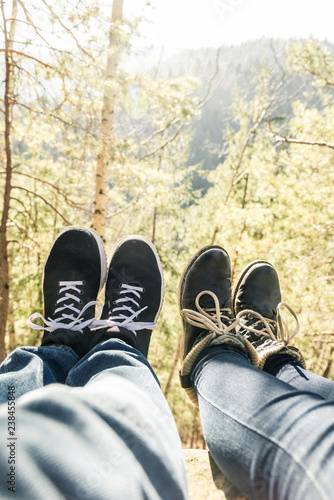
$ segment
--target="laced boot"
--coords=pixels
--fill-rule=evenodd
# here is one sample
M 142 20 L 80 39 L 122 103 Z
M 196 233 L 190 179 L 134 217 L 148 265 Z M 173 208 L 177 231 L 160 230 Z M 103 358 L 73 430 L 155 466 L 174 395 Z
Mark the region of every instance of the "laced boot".
M 67 228 L 60 233 L 54 242 L 49 253 L 45 264 L 43 277 L 44 317 L 39 313 L 32 314 L 29 320 L 30 327 L 34 329 L 41 329 L 45 331 L 42 341 L 42 346 L 57 345 L 65 345 L 71 347 L 81 358 L 89 351 L 92 345 L 92 335 L 89 327 L 101 315 L 102 307 L 96 300 L 99 292 L 103 287 L 107 268 L 105 251 L 102 240 L 96 232 L 87 228 L 74 226 Z M 41 326 L 33 322 L 38 318 L 42 318 L 45 326 Z M 96 305 L 99 310 L 95 315 Z
M 122 339 L 139 350 L 147 357 L 152 331 L 156 327 L 156 323 L 159 316 L 163 301 L 164 287 L 162 270 L 160 260 L 154 245 L 144 237 L 138 236 L 127 236 L 118 241 L 112 251 L 107 275 L 105 293 L 105 303 L 101 319 L 94 322 L 93 329 L 108 328 L 103 339 L 113 337 Z
M 237 280 L 234 287 L 232 297 L 232 306 L 237 319 L 239 319 L 239 324 L 237 328 L 238 333 L 251 343 L 256 350 L 259 358 L 259 368 L 263 369 L 265 363 L 269 356 L 278 353 L 287 354 L 296 359 L 305 367 L 304 358 L 298 349 L 289 345 L 290 340 L 297 334 L 300 326 L 298 318 L 294 312 L 286 303 L 282 302 L 278 276 L 274 267 L 266 261 L 254 261 L 244 268 Z M 296 322 L 296 328 L 291 334 L 282 312 L 284 306 L 293 316 Z
M 235 332 L 235 328 L 238 322 L 233 315 L 231 305 L 231 269 L 229 256 L 225 250 L 219 246 L 214 245 L 205 247 L 195 254 L 188 264 L 181 279 L 179 287 L 179 306 L 183 324 L 183 335 L 181 347 L 182 365 L 179 375 L 181 384 L 192 402 L 198 407 L 196 393 L 191 382 L 190 375 L 192 367 L 197 357 L 206 347 L 223 344 L 238 348 L 247 353 L 252 363 L 257 366 L 258 358 L 255 350 L 249 342 L 245 341 L 243 337 Z

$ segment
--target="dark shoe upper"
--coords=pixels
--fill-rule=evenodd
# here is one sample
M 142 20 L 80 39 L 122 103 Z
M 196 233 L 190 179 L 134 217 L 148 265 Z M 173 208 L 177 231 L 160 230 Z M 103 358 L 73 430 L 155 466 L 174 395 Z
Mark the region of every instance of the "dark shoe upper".
M 138 339 L 136 345 L 143 354 L 147 356 L 152 331 L 155 327 L 163 302 L 164 287 L 162 269 L 158 254 L 153 244 L 145 238 L 140 236 L 127 236 L 119 241 L 115 246 L 112 252 L 106 280 L 106 294 L 104 307 L 101 320 L 94 323 L 98 327 L 105 326 L 112 328 L 116 326 L 130 331 Z
M 96 301 L 97 295 L 103 286 L 106 272 L 106 258 L 102 240 L 95 231 L 82 227 L 68 227 L 59 234 L 52 246 L 45 263 L 43 281 L 44 305 L 44 317 L 37 312 L 30 317 L 30 326 L 35 329 L 45 329 L 42 345 L 60 344 L 69 346 L 80 355 L 86 350 L 84 345 L 91 337 L 90 326 L 96 317 L 95 310 L 97 304 L 101 312 L 102 308 Z M 32 322 L 39 317 L 43 319 L 45 326 L 41 327 Z
M 242 336 L 238 335 L 235 330 L 237 322 L 232 313 L 231 306 L 231 269 L 229 256 L 223 248 L 215 245 L 203 248 L 192 258 L 185 270 L 179 286 L 179 301 L 180 313 L 183 321 L 182 364 L 179 375 L 181 385 L 194 405 L 198 405 L 196 390 L 192 385 L 191 376 L 192 367 L 202 351 L 209 347 L 218 345 L 240 350 L 250 355 L 251 362 L 257 364 L 257 354 L 251 345 L 247 346 Z
M 259 315 L 266 320 L 269 325 L 273 336 L 277 338 L 277 309 L 278 305 L 281 301 L 281 295 L 279 281 L 277 273 L 274 267 L 266 261 L 254 261 L 247 266 L 240 274 L 233 289 L 232 303 L 234 312 L 236 316 L 243 311 L 250 311 L 242 315 L 243 319 L 243 323 L 257 330 L 263 330 L 266 326 L 264 322 L 260 319 Z M 249 330 L 245 330 L 244 335 L 250 342 L 259 340 L 257 334 Z M 252 314 L 254 312 L 259 314 Z
M 196 299 L 199 294 L 204 291 L 208 291 L 212 293 L 217 297 L 219 304 L 219 308 L 223 317 L 223 321 L 229 326 L 232 320 L 231 301 L 231 268 L 229 256 L 225 250 L 218 245 L 205 247 L 198 251 L 188 264 L 181 279 L 179 289 L 179 306 L 182 318 L 184 335 L 183 342 L 183 359 L 187 355 L 192 348 L 195 342 L 199 340 L 204 328 L 201 326 L 196 326 L 190 323 L 187 318 L 182 315 L 183 310 L 199 311 L 196 305 Z M 210 314 L 214 318 L 216 310 L 216 306 L 212 295 L 204 293 L 199 299 L 199 304 L 202 309 Z M 204 335 L 208 333 L 207 330 Z
M 236 329 L 238 333 L 256 349 L 259 360 L 258 368 L 262 369 L 269 356 L 279 353 L 287 354 L 301 362 L 305 366 L 304 358 L 297 348 L 288 345 L 290 340 L 296 335 L 299 329 L 299 321 L 297 316 L 289 306 L 281 301 L 281 294 L 278 276 L 274 267 L 266 261 L 253 261 L 243 270 L 237 280 L 233 290 L 232 299 L 233 309 L 239 324 Z M 281 312 L 283 307 L 289 310 L 296 322 L 296 328 L 292 334 L 289 330 L 288 325 Z

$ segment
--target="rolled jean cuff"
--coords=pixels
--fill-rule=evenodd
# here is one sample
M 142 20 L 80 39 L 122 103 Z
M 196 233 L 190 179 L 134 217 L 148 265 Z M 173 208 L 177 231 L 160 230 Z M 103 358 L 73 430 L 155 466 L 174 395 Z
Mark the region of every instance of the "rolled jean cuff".
M 266 361 L 263 370 L 272 375 L 276 377 L 282 367 L 289 363 L 290 364 L 295 367 L 303 368 L 302 364 L 297 360 L 287 354 L 279 354 L 279 353 L 269 357 Z

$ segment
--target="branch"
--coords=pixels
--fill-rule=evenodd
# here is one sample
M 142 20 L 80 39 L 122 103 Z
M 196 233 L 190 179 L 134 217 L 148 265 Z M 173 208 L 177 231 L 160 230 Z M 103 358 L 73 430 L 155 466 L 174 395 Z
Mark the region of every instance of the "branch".
M 91 212 L 85 208 L 76 203 L 68 198 L 68 195 L 60 188 L 54 184 L 35 176 L 26 173 L 20 172 L 14 170 L 14 174 L 16 174 L 24 176 L 32 179 L 42 183 L 51 187 L 52 188 L 65 199 L 66 203 L 71 206 L 79 209 L 85 212 L 86 212 L 87 215 L 91 216 Z
M 310 141 L 306 141 L 289 138 L 286 137 L 279 134 L 275 134 L 275 139 L 283 143 L 288 143 L 304 145 L 316 146 L 325 147 L 332 149 L 334 149 L 334 144 L 325 142 Z
M 240 168 L 250 139 L 255 135 L 258 129 L 261 125 L 271 106 L 276 98 L 279 90 L 282 86 L 284 82 L 284 77 L 276 86 L 272 95 L 268 102 L 264 106 L 261 111 L 258 115 L 257 119 L 253 126 L 248 130 L 247 136 L 241 151 L 240 157 L 237 163 L 234 174 L 231 181 L 230 186 L 225 199 L 224 204 L 226 206 L 230 197 L 236 179 L 239 173 Z
M 86 128 L 76 124 L 72 122 L 69 122 L 56 115 L 52 113 L 36 110 L 20 102 L 16 101 L 14 103 L 38 115 L 47 116 L 55 119 L 66 125 L 70 126 L 76 129 L 84 131 L 86 133 L 88 133 L 87 126 Z M 91 136 L 97 139 L 97 135 L 92 133 L 93 132 L 88 132 L 92 135 Z
M 18 189 L 26 192 L 40 199 L 46 204 L 62 218 L 67 225 L 71 225 L 71 224 L 55 207 L 43 197 L 35 192 L 28 189 L 24 188 L 20 186 L 12 186 L 12 189 Z
M 12 54 L 15 54 L 20 55 L 29 59 L 33 60 L 38 63 L 50 69 L 59 73 L 59 71 L 54 68 L 46 63 L 34 57 L 19 51 L 17 51 L 13 49 L 8 49 L 8 52 Z M 0 49 L 0 52 L 6 52 L 6 49 Z
M 168 144 L 174 141 L 178 136 L 186 124 L 184 123 L 179 126 L 180 127 L 176 130 L 175 134 L 170 136 L 163 144 L 159 146 L 155 149 L 149 152 L 143 156 L 140 160 L 142 160 L 146 158 L 154 155 L 165 148 Z
M 29 236 L 27 228 L 26 228 L 22 225 L 16 221 L 10 218 L 9 217 L 10 224 L 6 223 L 8 227 L 14 225 L 21 231 L 25 234 L 25 236 L 29 239 L 36 245 L 39 243 L 33 239 L 33 238 Z M 22 241 L 20 244 L 22 245 Z
M 27 209 L 22 201 L 15 197 L 11 196 L 11 201 L 15 201 L 20 204 L 22 205 L 24 212 L 22 212 L 18 211 L 19 210 L 12 206 L 11 205 L 11 210 L 15 210 L 14 209 L 23 214 L 25 213 L 28 218 L 29 219 L 33 222 L 31 223 L 35 223 L 34 219 L 32 218 L 31 214 Z
M 283 67 L 278 59 L 276 49 L 273 42 L 273 39 L 271 39 L 270 44 L 271 49 L 273 53 L 274 59 L 277 65 L 280 69 L 283 76 L 286 74 L 286 70 Z
M 212 99 L 215 94 L 218 87 L 210 94 L 213 83 L 219 73 L 219 59 L 221 47 L 219 47 L 216 52 L 216 65 L 215 70 L 209 81 L 207 88 L 206 94 L 196 107 L 195 109 L 199 110 L 200 109 Z
M 334 81 L 329 80 L 328 78 L 323 75 L 322 75 L 308 67 L 307 65 L 301 62 L 299 62 L 300 65 L 305 72 L 308 73 L 316 78 L 323 81 L 326 85 L 330 86 L 334 86 Z
M 149 137 L 140 144 L 140 149 L 144 146 L 146 145 L 156 136 L 163 133 L 164 132 L 171 126 L 175 124 L 179 121 L 179 118 L 174 117 L 164 126 L 159 129 L 155 130 Z
M 215 94 L 216 90 L 211 93 L 211 87 L 219 72 L 219 57 L 221 48 L 218 48 L 216 52 L 216 65 L 215 70 L 209 81 L 205 95 L 199 103 L 193 108 L 195 112 L 199 110 L 203 107 L 212 99 Z M 164 133 L 167 129 L 174 125 L 178 124 L 181 120 L 180 118 L 174 117 L 165 125 L 159 129 L 155 130 L 151 135 L 140 144 L 140 149 L 144 146 L 148 144 L 153 138 Z M 163 149 L 171 140 L 169 140 L 152 152 L 145 155 L 145 157 L 150 156 Z M 177 137 L 182 129 L 186 125 L 183 123 L 180 127 L 175 135 L 174 135 L 172 140 Z M 139 153 L 139 150 L 136 154 L 136 157 Z
M 21 1 L 23 0 L 18 0 L 18 2 L 23 10 L 25 15 L 28 22 L 26 23 L 31 26 L 32 26 L 37 36 L 38 36 L 50 47 L 51 47 L 47 40 L 41 35 L 39 30 L 34 23 L 30 17 L 29 13 L 24 4 L 25 3 Z M 23 22 L 25 21 L 20 21 Z
M 334 144 L 322 141 L 311 141 L 295 139 L 288 137 L 285 136 L 279 133 L 272 130 L 270 116 L 269 114 L 268 123 L 270 134 L 270 136 L 274 138 L 277 141 L 281 143 L 287 143 L 305 145 L 324 147 L 331 148 L 329 149 L 334 149 Z
M 310 337 L 320 336 L 324 336 L 333 335 L 334 337 L 334 331 L 322 331 L 324 332 L 308 333 L 304 333 L 303 336 Z
M 140 197 L 140 195 L 138 195 L 135 199 L 134 201 L 129 204 L 124 208 L 116 212 L 111 215 L 107 216 L 106 219 L 109 220 L 114 217 L 119 215 L 123 213 L 133 206 L 134 205 L 136 205 Z
M 75 41 L 79 49 L 84 53 L 91 59 L 94 60 L 94 57 L 82 47 L 79 43 L 79 42 L 75 36 L 71 31 L 61 20 L 45 0 L 41 0 L 43 4 L 47 7 L 51 14 Z

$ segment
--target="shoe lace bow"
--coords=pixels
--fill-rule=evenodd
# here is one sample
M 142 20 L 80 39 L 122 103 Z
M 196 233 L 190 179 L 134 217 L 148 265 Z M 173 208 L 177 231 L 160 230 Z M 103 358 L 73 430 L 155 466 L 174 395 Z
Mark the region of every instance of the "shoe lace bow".
M 132 285 L 134 284 L 123 284 L 121 283 L 119 287 L 121 289 L 117 292 L 120 298 L 115 300 L 113 304 L 117 307 L 112 308 L 112 315 L 107 319 L 96 320 L 90 329 L 94 330 L 99 328 L 116 326 L 126 328 L 134 333 L 139 330 L 148 329 L 152 330 L 156 328 L 156 323 L 154 322 L 135 321 L 142 312 L 147 309 L 147 306 L 141 308 L 139 303 L 136 299 L 141 300 L 141 294 L 145 291 L 143 287 Z
M 59 328 L 82 332 L 83 334 L 83 329 L 88 326 L 89 326 L 101 316 L 102 312 L 102 307 L 100 303 L 96 301 L 89 301 L 84 307 L 80 309 L 78 307 L 82 302 L 79 296 L 83 293 L 80 287 L 84 286 L 84 281 L 60 281 L 59 286 L 60 288 L 58 294 L 62 296 L 57 300 L 56 305 L 57 307 L 54 312 L 55 318 L 44 318 L 42 314 L 36 312 L 29 317 L 29 324 L 32 329 L 42 329 L 51 332 Z M 86 310 L 92 306 L 98 306 L 98 312 L 94 317 L 84 320 L 83 316 Z M 38 318 L 41 318 L 46 326 L 41 326 L 33 322 Z M 58 313 L 61 315 L 57 317 Z
M 283 302 L 280 302 L 277 307 L 277 318 L 278 330 L 277 335 L 275 335 L 276 325 L 276 320 L 266 318 L 256 311 L 250 309 L 246 309 L 239 312 L 236 317 L 240 322 L 240 328 L 245 330 L 268 338 L 274 340 L 278 340 L 283 342 L 287 345 L 294 336 L 296 335 L 300 328 L 300 323 L 297 315 L 290 306 Z M 296 326 L 293 332 L 291 334 L 286 320 L 282 312 L 283 307 L 287 309 L 293 316 L 296 322 Z M 253 318 L 258 319 L 250 325 L 250 320 Z M 262 323 L 262 328 L 256 328 L 256 326 L 261 326 Z
M 195 303 L 197 310 L 188 309 L 184 309 L 181 311 L 181 315 L 189 324 L 212 332 L 215 334 L 213 338 L 217 336 L 228 332 L 234 329 L 239 322 L 237 319 L 232 317 L 232 310 L 229 308 L 220 308 L 219 300 L 215 294 L 207 289 L 198 294 L 195 300 Z M 213 298 L 215 306 L 214 308 L 202 308 L 199 303 L 200 298 L 205 294 L 209 295 Z

